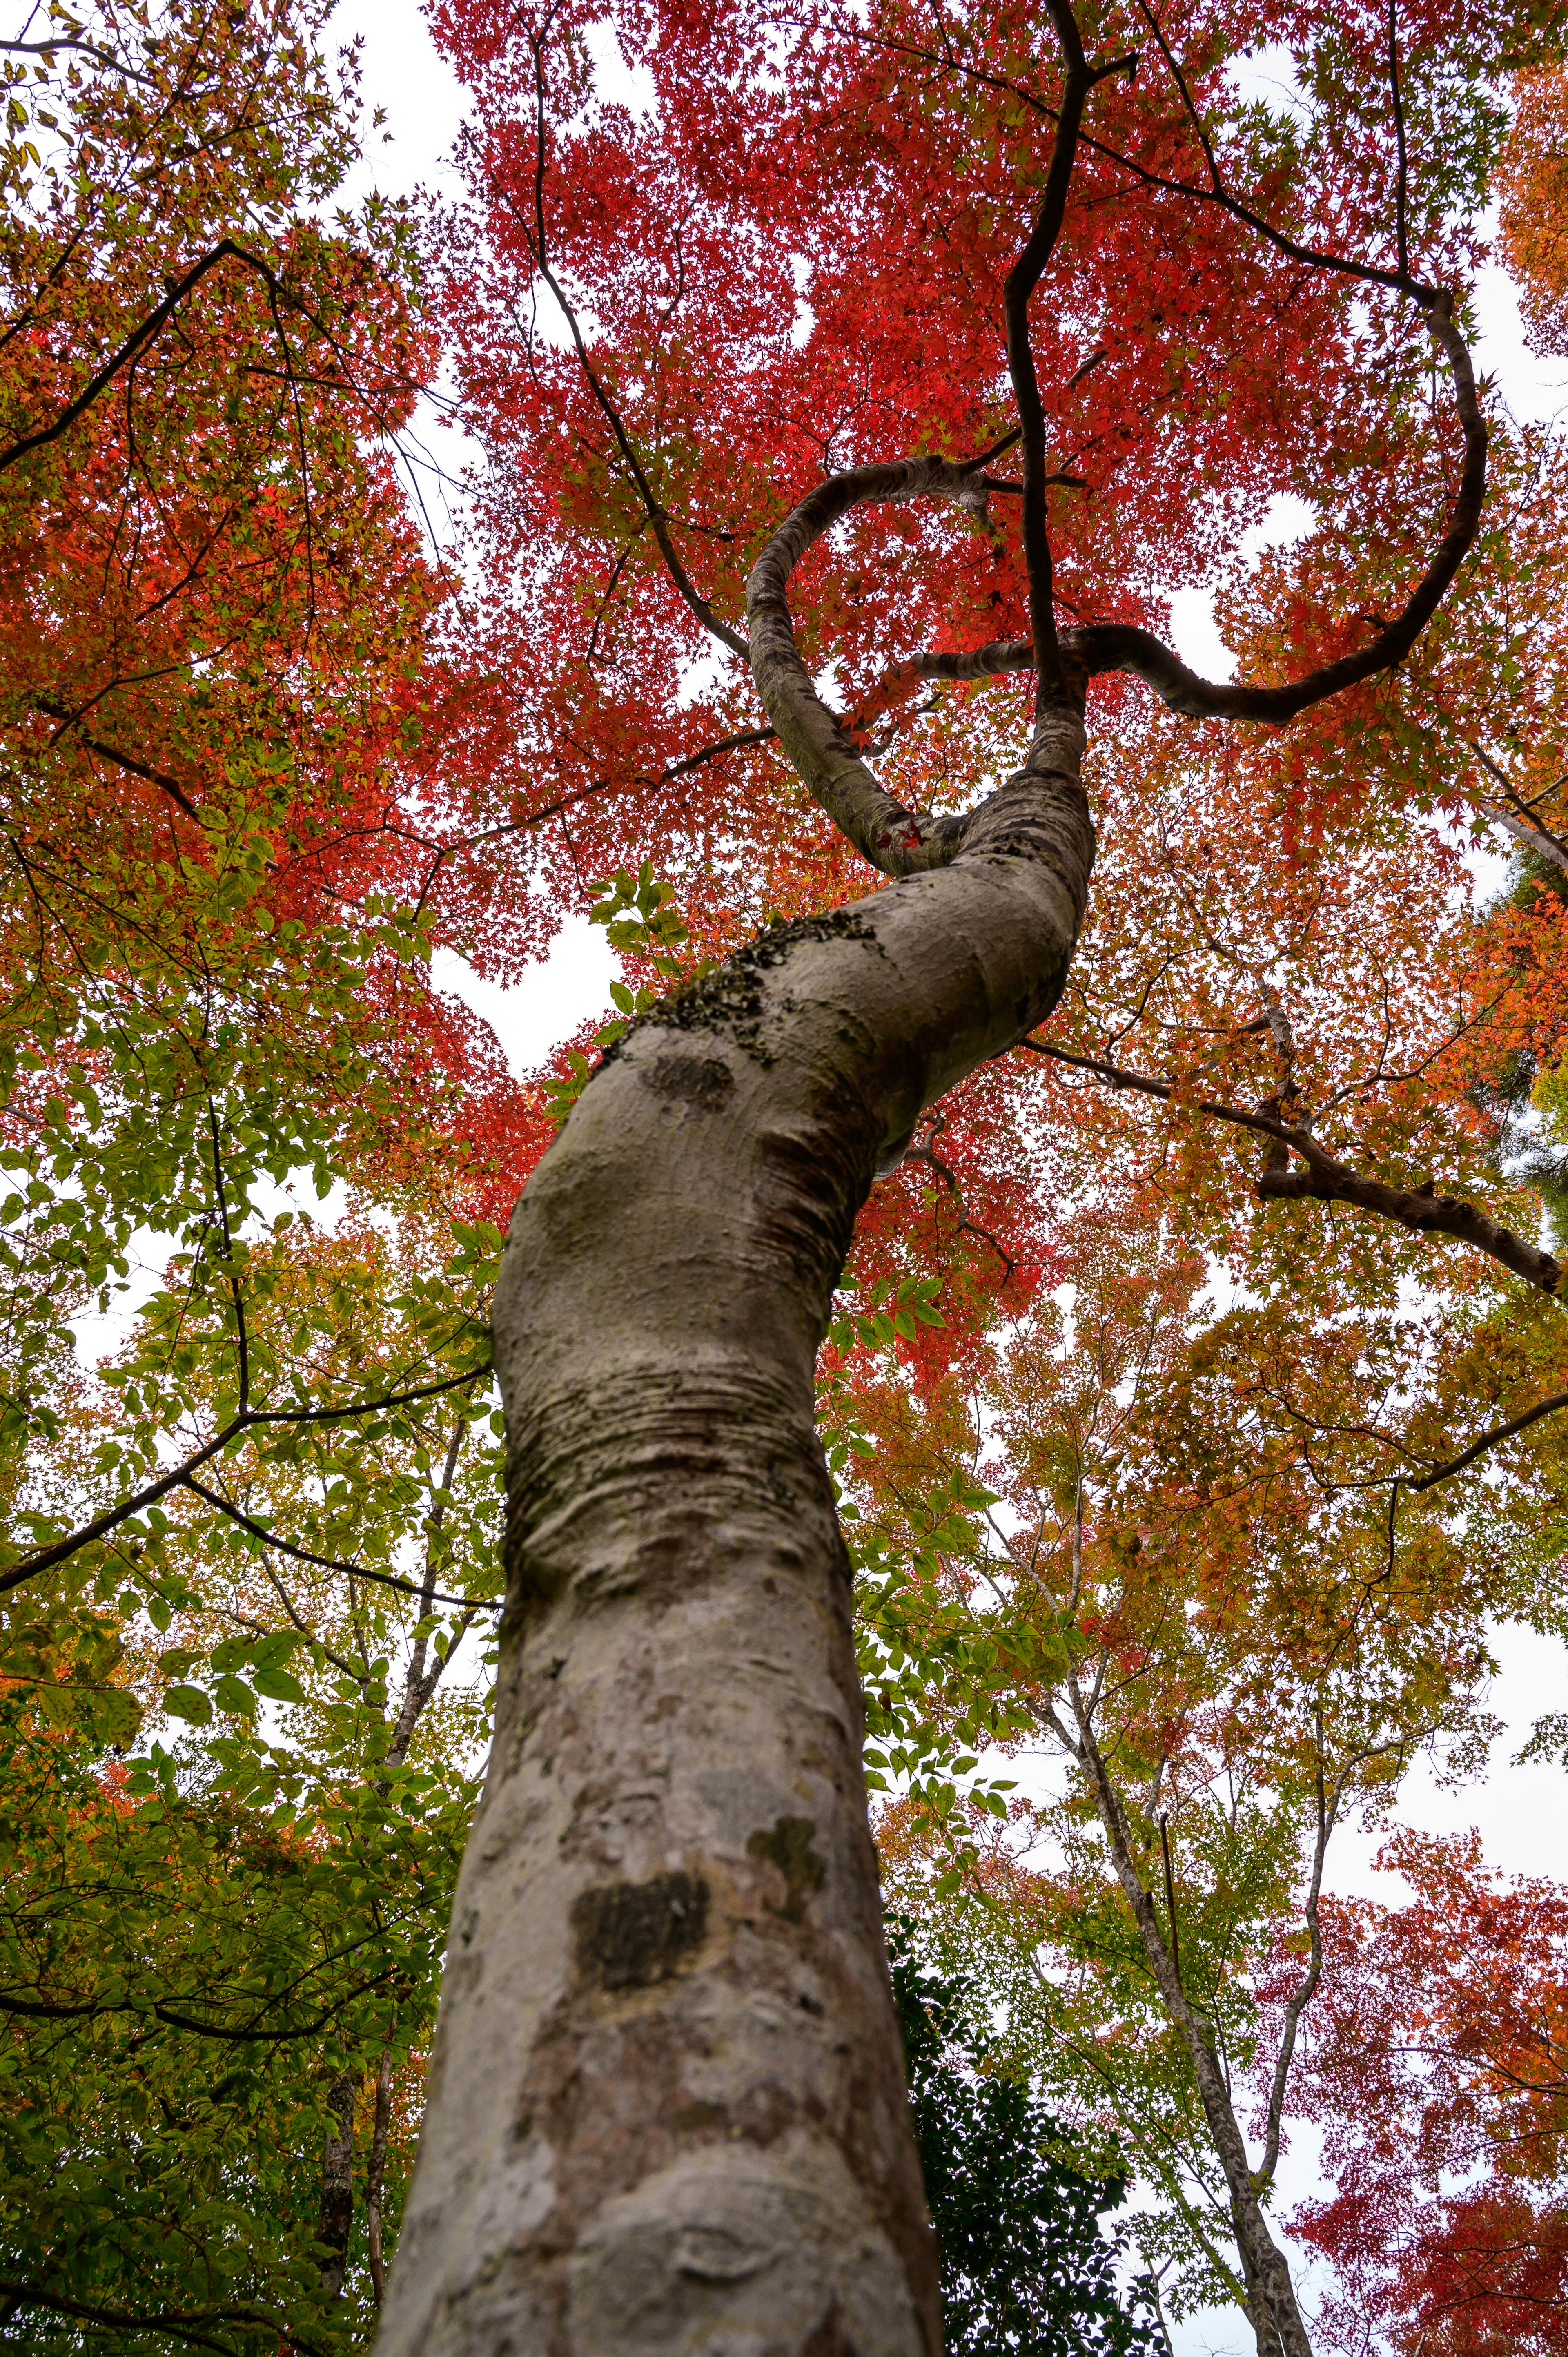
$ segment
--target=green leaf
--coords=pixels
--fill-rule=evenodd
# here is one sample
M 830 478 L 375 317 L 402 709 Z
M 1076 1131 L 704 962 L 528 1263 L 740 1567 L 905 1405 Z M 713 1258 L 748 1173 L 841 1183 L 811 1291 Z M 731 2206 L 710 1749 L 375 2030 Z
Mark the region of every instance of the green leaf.
M 162 1699 L 165 1711 L 197 1727 L 206 1726 L 212 1717 L 212 1705 L 207 1694 L 200 1689 L 188 1684 L 176 1684 L 166 1689 Z
M 303 1705 L 306 1698 L 304 1691 L 295 1678 L 284 1669 L 274 1668 L 256 1668 L 252 1675 L 252 1683 L 257 1694 L 271 1699 Z

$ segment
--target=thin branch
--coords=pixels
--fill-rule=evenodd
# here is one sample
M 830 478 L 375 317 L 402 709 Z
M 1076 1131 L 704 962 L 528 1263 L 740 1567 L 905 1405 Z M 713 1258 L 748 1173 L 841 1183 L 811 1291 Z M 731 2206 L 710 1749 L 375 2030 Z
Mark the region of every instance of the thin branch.
M 423 883 L 414 909 L 415 919 L 421 914 L 446 860 L 467 854 L 486 844 L 532 830 L 555 817 L 564 821 L 566 808 L 615 790 L 614 779 L 599 779 L 528 814 L 446 845 L 433 845 L 428 838 L 412 837 L 436 854 Z M 631 786 L 651 790 L 669 784 L 723 755 L 776 740 L 776 731 L 769 726 L 738 732 L 703 747 L 659 773 L 635 774 L 627 781 Z M 406 835 L 406 830 L 388 828 L 387 833 Z
M 1406 296 L 1424 307 L 1437 299 L 1440 290 L 1377 264 L 1304 244 L 1251 209 L 1227 188 L 1207 188 L 1168 177 L 1144 165 L 1086 131 L 1079 135 L 1083 145 L 1148 187 L 1168 194 L 1219 206 L 1293 261 Z
M 208 1114 L 211 1140 L 215 1189 L 223 1240 L 227 1278 L 231 1288 L 235 1321 L 237 1361 L 237 1406 L 242 1414 L 250 1405 L 249 1346 L 242 1284 L 232 1258 L 232 1245 L 222 1173 L 220 1144 L 216 1111 L 209 1101 Z
M 349 2005 L 392 1978 L 390 1968 L 346 1992 L 306 2022 L 288 2028 L 273 2029 L 205 2021 L 159 2001 L 145 2005 L 128 1998 L 113 2003 L 59 2005 L 45 2000 L 32 2001 L 0 1992 L 0 2013 L 23 2018 L 66 2019 L 150 2012 L 162 2024 L 229 2044 L 273 2044 L 316 2036 Z
M 534 55 L 536 139 L 535 199 L 536 232 L 532 240 L 534 263 L 566 321 L 582 372 L 610 429 L 645 510 L 672 583 L 693 614 L 719 642 L 744 660 L 747 653 L 746 641 L 717 615 L 690 576 L 670 533 L 666 510 L 656 495 L 618 411 L 591 361 L 577 317 L 549 262 L 543 190 L 547 135 L 542 40 L 532 42 Z
M 1397 0 L 1388 0 L 1388 60 L 1397 156 L 1396 188 L 1396 251 L 1401 281 L 1408 279 L 1409 265 L 1407 215 L 1408 202 L 1408 174 L 1404 114 L 1401 85 L 1397 36 Z
M 1168 1813 L 1162 1811 L 1157 1818 L 1167 1904 L 1167 1914 L 1173 1970 L 1178 1983 L 1181 1979 L 1177 1916 L 1171 1855 L 1168 1835 Z
M 274 1566 L 263 1555 L 263 1567 L 269 1583 L 279 1598 L 292 1625 L 318 1649 L 321 1655 L 342 1675 L 353 1682 L 359 1674 L 351 1663 L 321 1638 L 317 1629 L 304 1618 Z M 268 1633 L 261 1624 L 252 1623 L 261 1634 Z
M 1212 1100 L 1181 1100 L 1173 1084 L 1026 1037 L 1016 1046 L 1092 1074 L 1119 1089 L 1129 1089 L 1165 1102 L 1186 1102 L 1189 1109 L 1247 1129 L 1278 1142 L 1309 1164 L 1305 1174 L 1265 1169 L 1254 1182 L 1264 1200 L 1308 1198 L 1327 1202 L 1340 1201 L 1368 1210 L 1418 1234 L 1444 1234 L 1474 1246 L 1547 1295 L 1554 1295 L 1563 1277 L 1563 1266 L 1553 1257 L 1529 1245 L 1469 1202 L 1424 1189 L 1403 1191 L 1363 1177 L 1329 1154 L 1310 1133 L 1262 1112 L 1252 1112 Z
M 155 87 L 151 77 L 132 66 L 113 51 L 83 38 L 61 36 L 40 40 L 0 39 L 0 52 L 40 57 L 47 66 L 51 65 L 57 52 L 63 50 L 81 54 L 103 69 L 121 74 L 149 88 Z
M 269 265 L 227 237 L 200 258 L 171 286 L 163 302 L 146 316 L 81 391 L 48 425 L 23 436 L 0 452 L 0 472 L 64 436 L 166 325 L 181 304 L 211 270 L 226 259 L 235 259 L 261 276 L 275 300 L 282 294 L 275 274 Z
M 305 1425 L 338 1423 L 444 1394 L 472 1382 L 478 1370 L 471 1369 L 460 1375 L 345 1407 L 294 1410 L 248 1410 L 231 1419 L 217 1435 L 179 1465 L 70 1534 L 45 1546 L 0 1575 L 0 1592 L 5 1592 L 91 1544 L 178 1486 L 188 1486 L 190 1475 L 248 1429 L 281 1424 Z
M 993 1232 L 968 1217 L 961 1183 L 950 1165 L 935 1152 L 935 1138 L 945 1123 L 945 1115 L 939 1113 L 924 1144 L 905 1148 L 903 1163 L 925 1163 L 936 1172 L 954 1199 L 959 1216 L 958 1233 L 972 1232 L 989 1243 L 1004 1265 L 1004 1289 L 1016 1273 L 1016 1259 L 1008 1253 Z
M 219 2357 L 233 2357 L 233 2341 L 214 2340 L 201 2326 L 258 2328 L 278 2335 L 280 2347 L 295 2349 L 304 2357 L 326 2357 L 325 2344 L 301 2334 L 272 2312 L 251 2307 L 217 2308 L 187 2311 L 163 2310 L 145 2315 L 92 2304 L 46 2292 L 34 2282 L 0 2277 L 0 2294 L 16 2301 L 18 2308 L 38 2308 L 47 2313 L 137 2333 L 158 2333 L 188 2346 L 217 2352 Z
M 385 2295 L 385 2271 L 382 2253 L 381 2217 L 386 2153 L 390 2130 L 392 2074 L 391 2036 L 381 2052 L 378 2072 L 372 2137 L 366 2179 L 366 2211 L 369 2261 L 374 2306 L 380 2309 Z
M 1309 1962 L 1287 2005 L 1269 2099 L 1264 2155 L 1253 2180 L 1260 2194 L 1272 2184 L 1277 2166 L 1283 2128 L 1283 2106 L 1300 2021 L 1318 1986 L 1324 1964 L 1319 1910 L 1326 1846 L 1332 1832 L 1344 1779 L 1337 1788 L 1332 1803 L 1326 1803 L 1320 1754 L 1316 1773 L 1316 1832 L 1309 1888 L 1305 1910 L 1309 1933 Z M 1318 1732 L 1320 1745 L 1322 1729 L 1319 1718 Z
M 474 1609 L 501 1610 L 501 1602 L 450 1595 L 346 1559 L 325 1558 L 280 1536 L 218 1492 L 211 1490 L 187 1474 L 180 1484 L 273 1549 L 309 1566 L 371 1581 L 419 1598 Z
M 385 1757 L 387 1761 L 396 1764 L 404 1757 L 417 1721 L 455 1649 L 456 1637 L 427 1676 L 425 1671 L 427 1639 L 423 1632 L 417 1636 L 405 1683 L 403 1698 Z M 440 1497 L 434 1502 L 427 1522 L 426 1556 L 424 1584 L 420 1591 L 420 1622 L 428 1618 L 431 1605 L 436 1600 L 450 1601 L 435 1589 L 436 1543 L 445 1522 L 446 1505 L 467 1426 L 467 1419 L 461 1415 L 456 1420 L 440 1481 Z
M 1522 1431 L 1547 1415 L 1568 1406 L 1568 1390 L 1552 1396 L 1508 1422 L 1487 1431 L 1458 1457 L 1435 1468 L 1423 1478 L 1400 1477 L 1405 1488 L 1423 1491 L 1468 1467 L 1488 1449 Z
M 79 718 L 48 699 L 36 699 L 35 708 L 44 716 L 68 725 L 86 748 L 135 777 L 158 787 L 191 819 L 199 823 L 202 814 L 176 778 L 145 763 L 102 738 L 88 735 L 80 726 Z

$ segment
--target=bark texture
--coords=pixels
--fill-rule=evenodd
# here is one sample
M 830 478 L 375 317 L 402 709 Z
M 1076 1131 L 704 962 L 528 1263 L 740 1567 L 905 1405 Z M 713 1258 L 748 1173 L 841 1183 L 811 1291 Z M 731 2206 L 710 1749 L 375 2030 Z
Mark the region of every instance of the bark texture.
M 458 1887 L 426 2120 L 378 2346 L 383 2357 L 932 2357 L 941 2348 L 936 2257 L 912 2143 L 865 1799 L 848 1566 L 813 1420 L 813 1363 L 856 1214 L 876 1171 L 896 1165 L 925 1105 L 1044 1017 L 1059 991 L 1082 914 L 1094 843 L 1077 770 L 1081 727 L 1050 714 L 1026 769 L 970 820 L 958 856 L 831 915 L 774 931 L 637 1025 L 595 1077 L 518 1203 L 498 1295 L 495 1347 L 508 1412 L 510 1585 L 491 1769 Z

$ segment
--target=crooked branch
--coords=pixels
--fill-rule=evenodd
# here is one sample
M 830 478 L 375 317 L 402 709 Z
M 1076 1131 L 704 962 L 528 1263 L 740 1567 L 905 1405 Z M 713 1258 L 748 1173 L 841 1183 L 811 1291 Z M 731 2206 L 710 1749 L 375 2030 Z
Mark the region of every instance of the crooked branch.
M 87 749 L 145 782 L 156 785 L 190 818 L 199 823 L 201 814 L 177 780 L 102 738 L 88 734 L 81 726 L 79 717 L 51 700 L 38 698 L 34 707 L 44 716 L 63 724 L 63 728 L 73 732 Z
M 235 260 L 262 278 L 274 307 L 280 300 L 297 311 L 304 307 L 284 292 L 271 265 L 227 237 L 198 260 L 169 288 L 163 301 L 139 323 L 81 391 L 62 409 L 49 425 L 20 437 L 0 451 L 0 473 L 18 462 L 21 458 L 63 436 L 163 329 L 187 298 L 211 271 L 225 260 Z
M 297 2350 L 300 2357 L 325 2357 L 325 2344 L 295 2330 L 271 2311 L 247 2305 L 186 2310 L 162 2309 L 141 2314 L 50 2293 L 29 2279 L 0 2278 L 0 2296 L 14 2304 L 12 2313 L 29 2307 L 42 2309 L 45 2313 L 126 2332 L 156 2334 L 186 2346 L 215 2352 L 218 2357 L 233 2357 L 233 2341 L 214 2339 L 206 2328 L 237 2327 L 277 2335 L 279 2348 Z
M 1004 299 L 1007 361 L 1021 424 L 1022 494 L 1021 525 L 1037 691 L 1043 704 L 1060 696 L 1063 682 L 1054 616 L 1051 557 L 1046 511 L 1047 428 L 1028 328 L 1028 304 L 1046 270 L 1060 232 L 1076 156 L 1078 133 L 1093 81 L 1069 0 L 1047 0 L 1066 71 L 1046 183 L 1029 235 L 1004 282 Z
M 1545 1294 L 1554 1296 L 1563 1275 L 1562 1265 L 1551 1254 L 1536 1250 L 1466 1200 L 1438 1195 L 1431 1187 L 1406 1191 L 1364 1177 L 1328 1153 L 1310 1133 L 1270 1115 L 1208 1099 L 1187 1100 L 1193 1110 L 1275 1141 L 1307 1164 L 1305 1171 L 1267 1168 L 1256 1178 L 1258 1191 L 1266 1200 L 1307 1198 L 1326 1202 L 1344 1202 L 1369 1211 L 1417 1233 L 1448 1235 L 1480 1251 Z M 1117 1089 L 1128 1089 L 1166 1102 L 1181 1101 L 1173 1084 L 1031 1039 L 1016 1043 L 1029 1051 L 1087 1071 Z
M 357 1577 L 410 1595 L 426 1603 L 434 1601 L 471 1610 L 501 1610 L 502 1599 L 489 1600 L 453 1595 L 358 1563 L 323 1556 L 285 1539 L 252 1517 L 222 1494 L 205 1486 L 188 1473 L 179 1484 L 273 1549 L 308 1566 Z

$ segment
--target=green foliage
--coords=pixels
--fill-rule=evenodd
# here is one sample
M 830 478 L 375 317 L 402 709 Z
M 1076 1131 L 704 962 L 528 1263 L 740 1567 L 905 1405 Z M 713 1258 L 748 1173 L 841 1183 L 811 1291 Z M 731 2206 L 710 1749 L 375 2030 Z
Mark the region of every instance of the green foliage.
M 671 984 L 708 969 L 705 960 L 693 968 L 676 953 L 689 929 L 674 902 L 673 887 L 655 877 L 650 865 L 645 858 L 635 874 L 622 869 L 591 886 L 589 922 L 606 927 L 608 944 L 652 979 L 611 984 L 611 996 L 618 1013 L 595 1032 L 593 1044 L 602 1054 L 624 1037 L 629 1024 L 657 1003 L 660 994 L 653 983 Z M 548 1116 L 557 1128 L 564 1123 L 595 1070 L 582 1049 L 568 1049 L 565 1073 L 548 1077 L 544 1084 Z
M 974 2020 L 972 1999 L 919 1957 L 909 1920 L 893 1915 L 887 1924 L 894 1987 L 903 2030 L 912 2112 L 929 2208 L 941 2253 L 944 2324 L 949 2357 L 1162 2357 L 1168 2347 L 1151 2284 L 1139 2280 L 1123 2295 L 1115 2279 L 1122 2244 L 1101 2233 L 1099 2221 L 1124 2201 L 1128 2180 L 1112 2167 L 1100 2171 L 1050 2114 L 1026 2072 Z
M 404 1769 L 367 1785 L 350 1750 L 322 1749 L 309 1763 L 250 1734 L 168 1752 L 157 1744 L 127 1769 L 102 1770 L 86 1746 L 47 1730 L 12 1698 L 0 1711 L 7 1816 L 0 1835 L 0 2276 L 10 2293 L 26 2285 L 27 2347 L 48 2351 L 124 2349 L 136 2319 L 163 2316 L 237 2357 L 273 2357 L 282 2333 L 304 2352 L 350 2344 L 366 2319 L 362 2281 L 336 2307 L 323 2294 L 315 2242 L 327 2093 L 337 2072 L 372 2072 L 387 2046 L 401 2063 L 428 2038 L 446 1914 L 475 1787 L 449 1771 Z M 393 2212 L 404 2170 L 393 2163 Z

